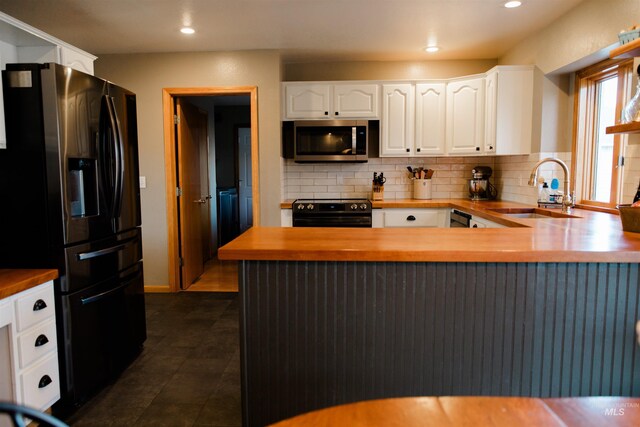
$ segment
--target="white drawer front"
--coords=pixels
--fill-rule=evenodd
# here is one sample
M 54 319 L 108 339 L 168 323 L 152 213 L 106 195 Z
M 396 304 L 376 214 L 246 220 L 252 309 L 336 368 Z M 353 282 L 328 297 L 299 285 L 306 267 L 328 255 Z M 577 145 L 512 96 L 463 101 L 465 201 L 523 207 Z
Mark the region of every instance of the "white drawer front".
M 392 209 L 385 211 L 384 220 L 384 227 L 442 227 L 439 211 L 435 209 L 409 210 L 400 209 Z
M 51 406 L 60 397 L 59 374 L 58 369 L 57 352 L 53 352 L 42 360 L 26 371 L 20 376 L 22 389 L 22 404 L 42 410 Z
M 1 328 L 10 324 L 13 317 L 12 306 L 10 302 L 5 300 L 5 301 L 0 300 L 0 328 Z
M 20 359 L 20 368 L 23 369 L 41 357 L 50 352 L 55 350 L 57 345 L 55 319 L 53 317 L 48 321 L 35 327 L 31 330 L 22 334 L 18 338 L 18 347 Z
M 52 282 L 48 282 L 47 284 L 39 286 L 31 291 L 25 292 L 25 295 L 20 297 L 16 301 L 17 330 L 22 331 L 37 323 L 46 319 L 50 316 L 54 316 L 54 294 Z

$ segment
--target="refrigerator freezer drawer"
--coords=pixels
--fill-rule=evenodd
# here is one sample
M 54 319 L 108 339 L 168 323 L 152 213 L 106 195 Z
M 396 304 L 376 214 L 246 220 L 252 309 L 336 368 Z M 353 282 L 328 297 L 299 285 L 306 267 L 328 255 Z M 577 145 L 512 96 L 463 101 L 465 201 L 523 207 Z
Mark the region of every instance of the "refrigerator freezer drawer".
M 135 266 L 120 273 L 119 277 L 114 277 L 99 284 L 61 297 L 64 337 L 58 337 L 64 349 L 64 363 L 67 375 L 73 379 L 71 388 L 63 391 L 63 398 L 69 397 L 73 402 L 82 402 L 106 384 L 123 370 L 139 352 L 146 337 L 146 327 L 144 307 L 144 292 L 142 268 L 142 261 Z
M 61 292 L 66 293 L 75 291 L 98 283 L 111 277 L 118 272 L 122 271 L 136 264 L 142 257 L 141 234 L 139 228 L 116 235 L 110 238 L 65 248 L 65 260 L 66 270 L 61 276 Z

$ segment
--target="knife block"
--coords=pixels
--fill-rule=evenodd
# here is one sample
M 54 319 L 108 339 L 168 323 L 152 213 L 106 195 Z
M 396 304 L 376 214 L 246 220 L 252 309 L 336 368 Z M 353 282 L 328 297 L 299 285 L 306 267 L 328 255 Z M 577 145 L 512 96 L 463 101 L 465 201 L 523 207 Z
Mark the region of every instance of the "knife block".
M 379 185 L 373 184 L 372 189 L 372 200 L 375 201 L 380 201 L 384 200 L 384 187 L 383 185 Z

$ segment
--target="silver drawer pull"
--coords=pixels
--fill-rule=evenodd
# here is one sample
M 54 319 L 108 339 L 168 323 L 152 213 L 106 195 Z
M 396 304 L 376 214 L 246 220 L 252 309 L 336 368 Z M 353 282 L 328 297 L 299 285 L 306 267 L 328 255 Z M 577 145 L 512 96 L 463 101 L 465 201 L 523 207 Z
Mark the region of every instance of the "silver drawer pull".
M 46 335 L 42 334 L 41 334 L 36 338 L 34 346 L 36 347 L 40 347 L 48 343 L 49 341 L 49 340 Z
M 50 384 L 52 383 L 52 379 L 47 375 L 44 375 L 40 380 L 38 386 L 38 388 L 44 388 Z
M 40 299 L 39 299 L 34 303 L 33 307 L 33 311 L 38 311 L 42 310 L 47 307 L 47 305 L 44 300 Z

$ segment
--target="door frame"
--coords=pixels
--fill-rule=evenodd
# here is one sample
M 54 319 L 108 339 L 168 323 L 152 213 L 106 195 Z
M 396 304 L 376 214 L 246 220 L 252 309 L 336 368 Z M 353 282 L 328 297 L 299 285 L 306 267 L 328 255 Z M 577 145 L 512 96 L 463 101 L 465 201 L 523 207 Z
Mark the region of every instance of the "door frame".
M 253 226 L 259 226 L 259 200 L 258 119 L 257 86 L 237 86 L 235 87 L 205 87 L 183 88 L 163 88 L 162 96 L 163 108 L 163 121 L 165 154 L 165 169 L 168 240 L 168 264 L 169 292 L 180 292 L 179 242 L 178 223 L 177 184 L 176 167 L 176 141 L 174 120 L 175 98 L 183 96 L 226 96 L 241 95 L 250 97 L 251 133 L 252 179 L 254 184 L 252 189 L 253 205 L 252 209 L 254 218 Z

